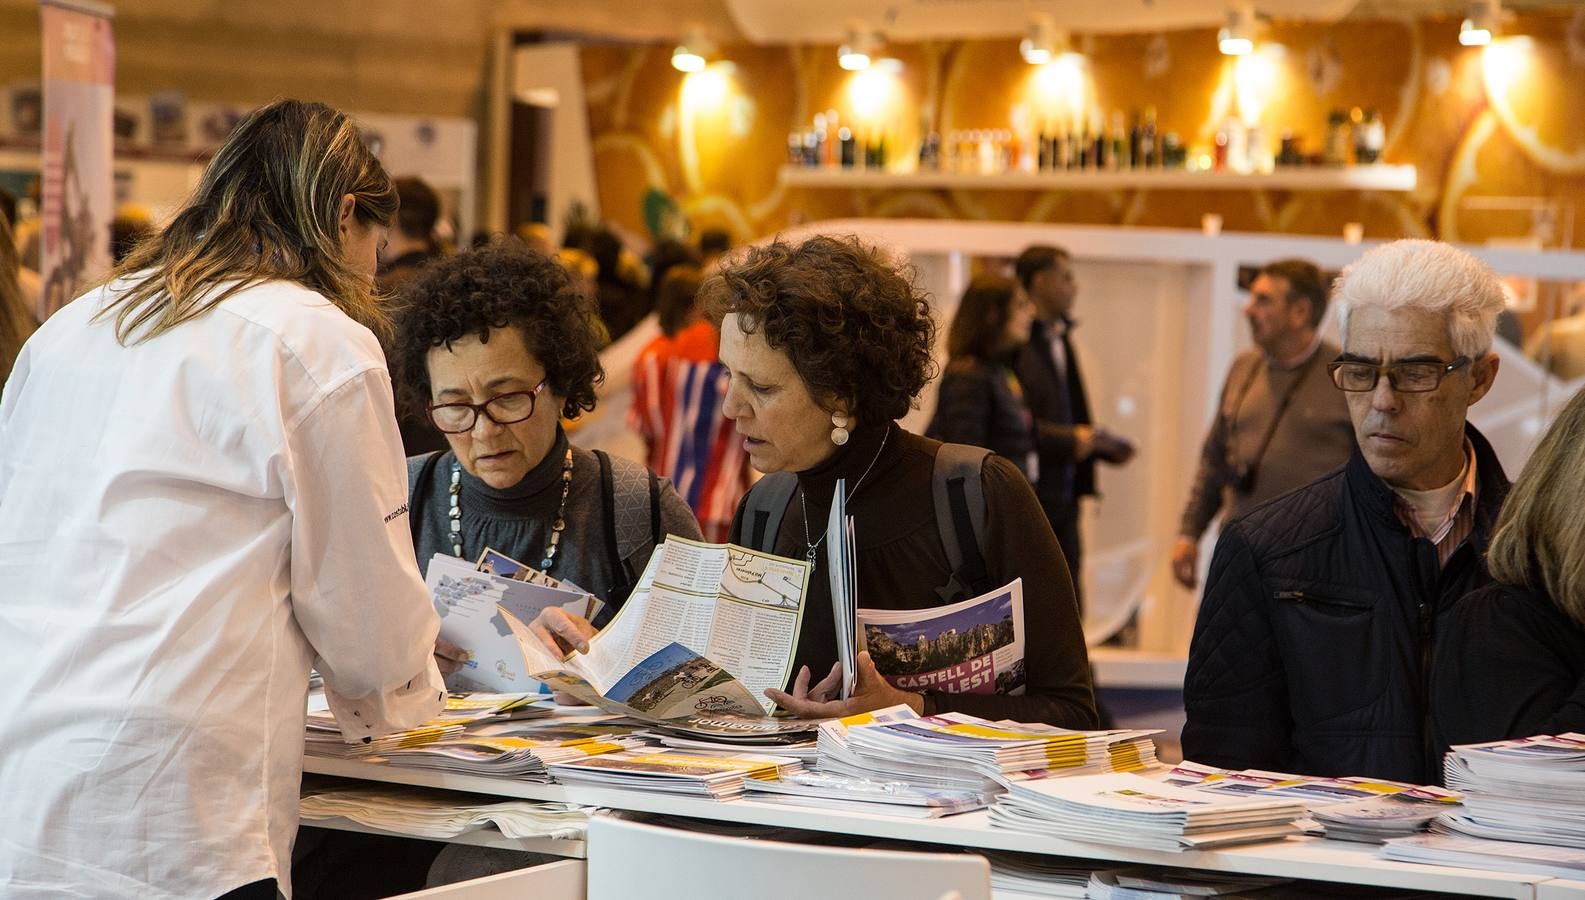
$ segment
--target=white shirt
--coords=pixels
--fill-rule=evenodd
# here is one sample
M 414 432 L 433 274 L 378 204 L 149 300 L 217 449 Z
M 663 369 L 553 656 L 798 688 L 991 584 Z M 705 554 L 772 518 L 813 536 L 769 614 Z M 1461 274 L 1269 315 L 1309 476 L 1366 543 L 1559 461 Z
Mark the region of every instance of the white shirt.
M 308 671 L 315 663 L 334 692 L 331 705 L 351 739 L 413 726 L 439 710 L 443 689 L 431 655 L 439 623 L 416 567 L 406 516 L 407 486 L 388 373 L 376 338 L 316 293 L 279 281 L 242 290 L 199 318 L 145 343 L 121 347 L 111 318 L 90 322 L 106 291 L 91 292 L 54 315 L 25 346 L 0 402 L 0 843 L 0 897 L 211 897 L 270 876 L 289 892 L 290 847 L 296 830 Z

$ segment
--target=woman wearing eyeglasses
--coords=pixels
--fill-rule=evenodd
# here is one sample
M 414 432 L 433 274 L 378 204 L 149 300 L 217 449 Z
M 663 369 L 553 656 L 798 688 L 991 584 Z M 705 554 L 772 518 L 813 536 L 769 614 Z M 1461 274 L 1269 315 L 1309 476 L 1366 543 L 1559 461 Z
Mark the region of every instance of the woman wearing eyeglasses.
M 409 459 L 410 513 L 419 565 L 425 570 L 437 552 L 475 561 L 488 547 L 587 591 L 607 602 L 594 624 L 601 626 L 625 599 L 657 543 L 670 534 L 698 540 L 701 532 L 691 511 L 668 482 L 655 477 L 639 464 L 572 446 L 561 423 L 595 407 L 595 387 L 604 376 L 598 356 L 599 328 L 590 306 L 557 262 L 509 242 L 438 261 L 407 285 L 397 317 L 393 363 L 404 388 L 415 393 L 451 449 Z

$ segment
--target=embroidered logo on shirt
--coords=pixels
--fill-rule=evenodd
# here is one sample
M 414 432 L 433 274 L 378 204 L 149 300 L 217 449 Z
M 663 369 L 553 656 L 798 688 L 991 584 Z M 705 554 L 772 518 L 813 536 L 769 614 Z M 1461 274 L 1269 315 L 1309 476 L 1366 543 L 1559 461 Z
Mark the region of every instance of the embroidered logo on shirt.
M 393 520 L 407 513 L 408 511 L 408 504 L 405 503 L 384 517 L 384 524 L 388 524 Z

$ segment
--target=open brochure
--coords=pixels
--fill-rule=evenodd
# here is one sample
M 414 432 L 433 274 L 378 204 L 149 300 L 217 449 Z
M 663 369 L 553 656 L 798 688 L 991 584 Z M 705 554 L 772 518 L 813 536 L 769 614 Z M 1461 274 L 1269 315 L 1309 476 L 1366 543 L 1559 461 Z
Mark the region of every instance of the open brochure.
M 432 557 L 425 578 L 440 620 L 440 637 L 466 651 L 469 657 L 458 671 L 445 677 L 449 691 L 539 691 L 539 683 L 526 671 L 517 640 L 499 611 L 504 609 L 524 621 L 532 621 L 543 610 L 554 605 L 580 617 L 592 618 L 601 602 L 589 594 L 542 576 L 536 582 L 480 570 L 480 565 L 439 553 Z M 509 558 L 488 550 L 485 555 L 510 562 Z M 517 564 L 524 571 L 534 571 Z
M 857 609 L 856 614 L 859 630 L 877 670 L 889 683 L 902 690 L 924 692 L 1023 694 L 1027 679 L 1025 668 L 1025 635 L 1021 578 L 973 599 L 943 607 L 903 610 Z
M 766 689 L 783 687 L 789 678 L 801 624 L 809 565 L 732 545 L 714 545 L 670 537 L 657 548 L 633 592 L 607 627 L 590 639 L 588 652 L 558 659 L 529 630 L 526 621 L 507 609 L 503 618 L 514 633 L 531 676 L 589 703 L 651 721 L 699 717 L 722 722 L 722 713 L 758 718 L 772 713 L 775 705 L 762 694 Z M 756 730 L 737 722 L 723 731 L 742 734 Z M 763 723 L 762 728 L 774 730 L 795 723 Z M 805 730 L 808 723 L 780 730 Z

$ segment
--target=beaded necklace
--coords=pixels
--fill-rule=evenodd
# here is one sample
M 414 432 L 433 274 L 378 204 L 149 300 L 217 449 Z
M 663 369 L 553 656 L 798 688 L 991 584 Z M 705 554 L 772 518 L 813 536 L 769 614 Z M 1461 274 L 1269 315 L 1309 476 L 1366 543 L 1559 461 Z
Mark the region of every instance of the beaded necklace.
M 566 522 L 567 505 L 573 473 L 573 452 L 569 445 L 565 454 L 561 476 L 562 488 L 558 509 L 552 523 L 551 533 L 540 566 L 542 572 L 549 573 L 554 563 Z M 464 558 L 461 531 L 461 511 L 460 500 L 462 468 L 455 458 L 451 466 L 451 476 L 448 490 L 449 496 L 449 534 L 455 557 Z

